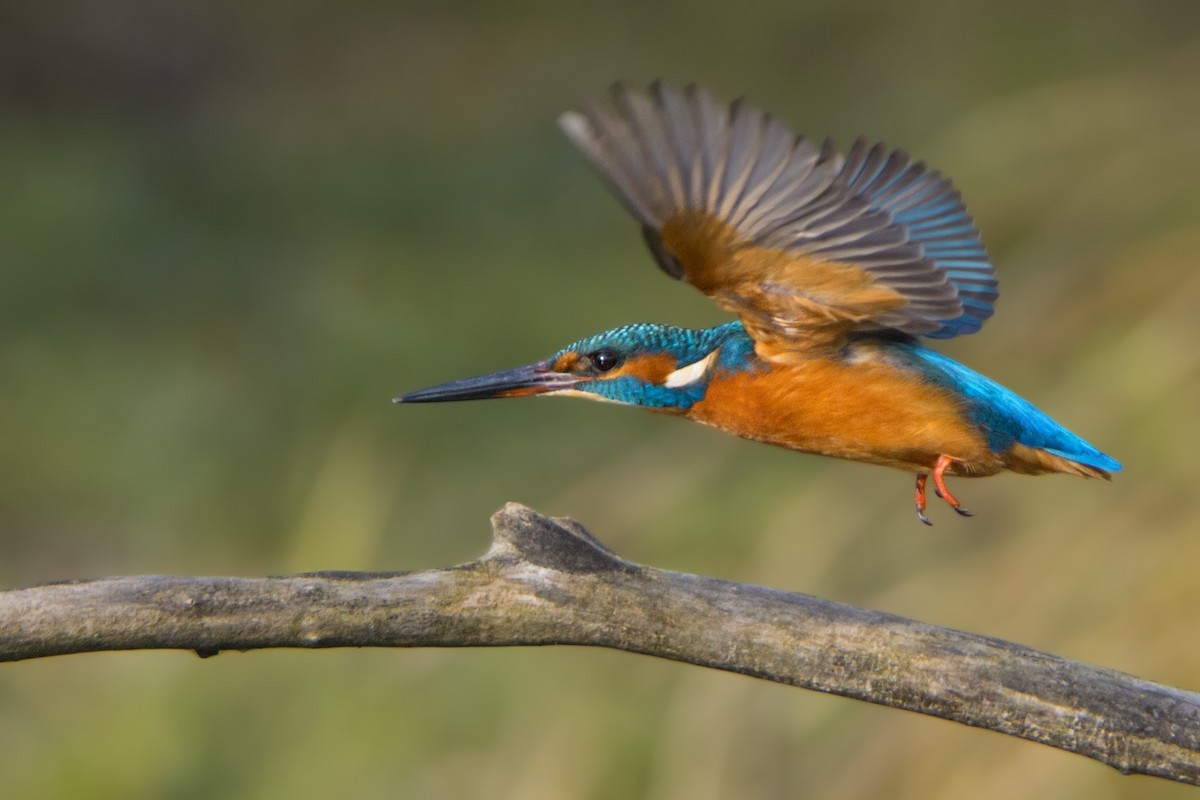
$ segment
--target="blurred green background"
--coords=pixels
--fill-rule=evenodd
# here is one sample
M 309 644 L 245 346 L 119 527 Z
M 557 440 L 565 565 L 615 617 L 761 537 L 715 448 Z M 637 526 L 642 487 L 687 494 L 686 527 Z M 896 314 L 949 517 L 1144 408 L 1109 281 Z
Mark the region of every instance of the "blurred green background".
M 1200 448 L 1200 6 L 1194 2 L 770 3 L 158 3 L 113 0 L 103 3 L 8 3 L 0 16 L 0 586 L 113 573 L 262 574 L 319 569 L 417 569 L 471 560 L 488 546 L 488 515 L 509 499 L 580 520 L 623 556 L 645 563 L 796 590 L 1009 639 L 1167 683 L 1200 690 L 1200 497 L 1194 465 Z M 1003 281 L 998 313 L 982 332 L 943 349 L 1016 389 L 1127 465 L 1114 483 L 1010 476 L 956 484 L 976 518 L 962 521 L 934 502 L 929 530 L 913 519 L 910 478 L 890 471 L 786 453 L 628 409 L 554 400 L 395 408 L 388 399 L 404 390 L 539 359 L 579 336 L 635 320 L 703 326 L 725 318 L 701 296 L 657 273 L 632 224 L 553 125 L 557 114 L 619 79 L 699 81 L 727 99 L 743 93 L 808 135 L 870 136 L 907 149 L 954 176 L 976 216 Z M 614 652 L 551 648 L 518 650 L 263 652 L 201 660 L 188 653 L 98 654 L 0 667 L 0 792 L 7 797 L 509 797 L 1166 798 L 1188 791 L 992 733 L 739 677 Z

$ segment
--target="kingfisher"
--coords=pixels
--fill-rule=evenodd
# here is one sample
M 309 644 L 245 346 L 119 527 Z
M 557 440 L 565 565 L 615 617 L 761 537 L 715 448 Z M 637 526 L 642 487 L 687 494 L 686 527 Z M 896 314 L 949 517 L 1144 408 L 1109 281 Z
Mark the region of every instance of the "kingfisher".
M 842 155 L 828 138 L 819 145 L 741 99 L 725 107 L 704 89 L 691 84 L 681 89 L 659 81 L 643 89 L 616 84 L 610 102 L 589 102 L 559 118 L 560 127 L 640 225 L 645 244 L 662 272 L 697 288 L 739 319 L 712 328 L 692 329 L 659 324 L 630 324 L 581 339 L 534 364 L 426 388 L 395 398 L 399 404 L 559 394 L 629 405 L 696 421 L 740 437 L 798 451 L 892 467 L 915 475 L 916 516 L 926 525 L 926 480 L 932 476 L 936 494 L 962 516 L 972 516 L 946 485 L 946 476 L 983 477 L 1006 471 L 1031 475 L 1056 473 L 1108 480 L 1121 465 L 1007 388 L 922 344 L 920 338 L 943 339 L 976 332 L 992 314 L 998 283 L 972 218 L 950 180 L 902 151 L 860 138 Z

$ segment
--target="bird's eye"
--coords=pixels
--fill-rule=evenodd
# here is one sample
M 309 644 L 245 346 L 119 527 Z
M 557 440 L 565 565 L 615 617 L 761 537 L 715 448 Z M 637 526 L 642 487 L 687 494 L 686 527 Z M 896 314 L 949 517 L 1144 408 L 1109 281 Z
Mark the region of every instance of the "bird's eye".
M 615 351 L 608 349 L 601 349 L 588 354 L 588 357 L 592 364 L 598 372 L 606 372 L 611 370 L 617 366 L 621 361 L 621 357 Z

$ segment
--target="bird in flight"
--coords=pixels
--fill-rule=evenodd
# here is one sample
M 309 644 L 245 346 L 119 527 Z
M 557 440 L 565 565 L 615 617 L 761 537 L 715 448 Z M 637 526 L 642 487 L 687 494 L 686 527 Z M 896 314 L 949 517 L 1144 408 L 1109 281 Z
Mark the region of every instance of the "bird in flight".
M 739 318 L 714 328 L 690 329 L 658 324 L 630 324 L 579 340 L 531 365 L 425 388 L 396 398 L 397 403 L 417 403 L 537 395 L 564 395 L 626 404 L 694 420 L 743 438 L 801 451 L 891 467 L 914 474 L 917 517 L 926 524 L 926 481 L 932 475 L 936 493 L 961 515 L 971 516 L 945 484 L 945 476 L 980 477 L 1007 471 L 1026 474 L 1060 473 L 1107 479 L 1122 466 L 1008 389 L 920 343 L 920 337 L 942 339 L 975 332 L 992 315 L 998 282 L 971 218 L 951 181 L 900 151 L 858 139 L 844 156 L 827 140 L 819 146 L 741 99 L 725 108 L 704 88 L 653 83 L 646 91 L 616 84 L 610 103 L 590 103 L 561 117 L 558 123 L 638 223 L 655 262 L 671 277 L 692 285 Z

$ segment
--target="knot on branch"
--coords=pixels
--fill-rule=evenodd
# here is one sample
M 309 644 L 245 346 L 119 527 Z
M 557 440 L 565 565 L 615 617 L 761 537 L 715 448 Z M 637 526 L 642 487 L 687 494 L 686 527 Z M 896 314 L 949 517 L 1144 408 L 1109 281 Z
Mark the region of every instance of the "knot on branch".
M 633 572 L 636 566 L 617 557 L 580 524 L 571 518 L 549 518 L 522 504 L 509 502 L 491 517 L 493 529 L 493 544 L 486 558 L 516 558 L 537 566 L 565 573 L 602 573 L 618 571 Z

